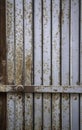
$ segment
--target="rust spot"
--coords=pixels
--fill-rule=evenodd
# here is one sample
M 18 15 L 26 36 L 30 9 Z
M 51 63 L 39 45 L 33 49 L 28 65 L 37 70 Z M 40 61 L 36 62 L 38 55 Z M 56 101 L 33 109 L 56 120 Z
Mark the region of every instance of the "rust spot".
M 18 99 L 21 99 L 21 95 L 17 96 L 20 98 Z
M 29 94 L 27 97 L 28 98 L 30 98 Z
M 26 79 L 24 80 L 26 80 L 26 84 L 30 85 L 31 83 L 31 75 L 32 63 L 32 55 L 31 54 L 27 56 L 26 59 L 26 72 L 25 70 L 26 76 L 25 75 Z
M 74 100 L 77 100 L 77 97 L 75 95 Z

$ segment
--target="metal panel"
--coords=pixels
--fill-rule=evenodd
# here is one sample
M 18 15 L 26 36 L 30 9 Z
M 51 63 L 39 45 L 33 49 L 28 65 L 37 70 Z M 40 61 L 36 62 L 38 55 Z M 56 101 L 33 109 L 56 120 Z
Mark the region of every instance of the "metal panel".
M 23 84 L 23 4 L 22 0 L 18 1 L 20 0 L 15 0 L 15 84 Z M 21 93 L 19 94 L 15 94 L 15 129 L 18 130 L 23 129 L 23 108 L 22 99 L 22 95 Z
M 69 0 L 68 1 L 64 0 L 63 0 L 61 6 L 62 11 L 61 24 L 61 84 L 64 85 L 69 85 Z M 69 107 L 70 109 L 69 104 L 69 94 L 62 94 L 62 105 L 61 103 L 62 107 L 62 129 L 65 130 L 69 130 Z
M 32 31 L 33 27 L 33 23 L 32 21 L 33 17 L 33 13 L 32 10 L 33 12 L 32 5 L 33 4 L 32 0 L 25 0 L 24 3 L 24 41 L 25 57 L 25 71 L 24 69 L 25 73 L 25 85 L 28 85 L 26 84 L 31 85 L 32 83 L 32 48 L 33 50 L 32 45 L 33 44 L 32 41 L 33 41 L 32 37 L 33 33 Z M 32 130 L 33 128 L 33 94 L 29 93 L 27 94 L 26 92 L 25 97 L 25 130 L 29 130 L 27 129 Z
M 60 85 L 60 0 L 56 1 L 58 0 L 52 0 L 52 13 L 51 11 L 52 15 L 52 85 L 57 86 L 55 85 Z M 52 94 L 52 129 L 55 130 L 53 129 L 57 130 L 60 129 L 60 94 Z M 54 86 L 53 88 L 55 89 Z
M 69 129 L 73 130 L 77 130 L 81 129 L 82 115 L 82 110 L 81 112 L 82 104 L 82 96 L 80 96 L 80 101 L 78 93 L 82 94 L 82 87 L 81 83 L 82 77 L 82 73 L 81 69 L 82 63 L 81 53 L 82 49 L 81 44 L 81 35 L 82 29 L 80 28 L 81 24 L 80 17 L 82 18 L 81 13 L 82 15 L 81 7 L 82 2 L 78 0 L 35 0 L 6 0 L 6 22 L 7 60 L 7 75 L 8 81 L 6 85 L 0 85 L 0 92 L 7 92 L 7 130 L 24 130 L 22 129 L 29 130 L 37 130 L 41 129 L 46 130 L 69 130 Z M 80 123 L 79 120 L 79 115 L 80 117 Z M 80 80 L 80 85 L 78 84 Z M 79 114 L 80 111 L 81 117 Z M 71 94 L 71 96 L 68 95 Z
M 7 52 L 7 83 L 10 84 L 14 84 L 14 78 L 15 80 L 14 75 L 14 0 L 7 0 L 6 3 L 6 36 Z M 7 130 L 14 130 L 14 117 L 15 115 L 14 111 L 15 113 L 14 106 L 14 94 L 12 93 L 8 93 L 7 96 Z
M 42 16 L 42 1 L 40 0 L 36 1 L 38 0 L 35 0 L 34 5 L 34 85 L 38 85 L 42 84 L 42 78 L 41 80 L 42 74 L 42 18 L 41 20 Z M 34 97 L 34 129 L 37 130 L 41 130 L 42 128 L 42 94 L 35 94 Z
M 79 84 L 79 1 L 77 0 L 72 1 L 74 0 L 72 0 L 71 3 L 71 21 L 70 32 L 71 30 L 70 34 L 71 32 L 70 41 L 70 58 L 71 56 L 70 61 L 71 59 L 70 64 L 70 70 L 71 68 L 70 73 L 70 81 L 71 85 L 75 85 Z M 71 109 L 71 128 L 72 130 L 76 130 L 79 129 L 79 95 L 77 94 L 72 94 L 71 97 L 71 107 L 70 105 Z
M 51 9 L 51 1 L 49 0 L 43 0 L 43 33 L 42 31 L 43 35 L 43 85 L 49 85 L 50 83 L 50 78 L 51 74 L 50 76 L 51 71 L 50 73 L 51 69 L 51 34 L 50 36 L 51 29 L 51 25 L 50 27 L 51 23 L 50 19 L 51 17 L 50 11 Z M 44 94 L 43 97 L 43 129 L 46 130 L 51 130 L 51 95 L 49 94 Z

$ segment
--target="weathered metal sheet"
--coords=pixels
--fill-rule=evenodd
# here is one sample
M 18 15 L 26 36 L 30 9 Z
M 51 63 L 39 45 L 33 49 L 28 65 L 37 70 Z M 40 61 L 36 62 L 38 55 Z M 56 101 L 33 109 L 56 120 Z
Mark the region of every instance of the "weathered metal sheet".
M 71 3 L 71 17 L 70 15 L 71 19 L 70 32 L 71 36 L 70 34 L 70 58 L 71 56 L 70 61 L 70 70 L 71 68 L 70 73 L 70 81 L 71 85 L 75 85 L 79 84 L 79 5 L 79 1 L 75 0 L 74 1 L 72 0 Z M 70 104 L 71 110 L 70 108 L 71 112 L 71 128 L 72 130 L 76 130 L 79 129 L 79 95 L 77 94 L 74 95 L 73 93 L 71 96 L 71 106 Z M 78 62 L 76 62 L 77 60 Z
M 32 6 L 33 8 L 32 4 L 33 6 L 33 1 L 31 0 L 25 0 L 24 3 L 24 43 L 25 59 L 25 71 L 24 69 L 25 73 L 25 85 L 28 85 L 26 84 L 31 85 L 32 83 L 32 53 L 33 47 L 32 49 L 33 41 L 32 37 L 33 35 L 33 30 L 32 32 L 33 26 L 33 20 L 32 22 L 33 18 L 33 11 L 31 10 L 33 10 Z M 33 94 L 29 93 L 27 94 L 26 92 L 25 97 L 25 130 L 29 130 L 27 129 L 32 130 L 33 128 Z
M 23 2 L 22 0 L 18 1 L 20 0 L 15 0 L 15 4 L 14 2 L 15 6 L 15 84 L 23 84 Z M 15 94 L 15 129 L 18 130 L 23 129 L 23 109 L 22 98 L 23 98 L 21 93 L 19 94 Z
M 50 22 L 51 15 L 51 11 L 50 13 L 51 7 L 51 1 L 49 0 L 43 0 L 43 33 L 42 31 L 43 35 L 43 85 L 49 85 L 51 80 L 50 78 L 51 74 L 51 32 L 50 34 L 51 30 L 51 20 Z M 43 94 L 43 129 L 46 130 L 51 130 L 51 94 Z
M 14 79 L 15 81 L 14 74 L 14 0 L 7 0 L 6 3 L 6 36 L 7 52 L 7 83 L 10 84 L 14 84 Z M 12 93 L 8 93 L 7 96 L 7 130 L 14 130 L 14 120 L 15 122 L 14 116 L 15 114 L 14 111 L 15 113 L 14 104 L 15 106 L 14 101 L 14 94 Z M 7 88 L 6 86 L 5 88 Z
M 14 1 L 12 0 L 7 0 L 6 3 L 6 36 L 7 50 L 7 76 L 8 82 L 7 80 L 8 84 L 14 84 Z
M 33 130 L 33 129 L 37 130 L 41 129 L 46 130 L 57 130 L 61 129 L 66 130 L 72 129 L 73 130 L 79 130 L 79 124 L 81 129 L 82 116 L 81 117 L 79 114 L 79 108 L 82 115 L 82 111 L 81 112 L 82 104 L 82 98 L 80 95 L 80 101 L 77 93 L 81 93 L 82 93 L 82 88 L 81 84 L 82 74 L 81 68 L 82 64 L 81 52 L 82 48 L 80 43 L 80 49 L 79 46 L 79 42 L 81 39 L 79 35 L 82 29 L 79 30 L 80 26 L 79 16 L 79 12 L 82 14 L 80 2 L 76 0 L 43 0 L 6 0 L 6 30 L 7 36 L 6 34 L 7 48 L 7 75 L 8 81 L 7 85 L 0 85 L 0 92 L 7 92 L 7 130 L 24 130 L 22 129 L 29 130 Z M 76 93 L 71 95 L 71 98 L 69 98 L 69 93 Z M 80 79 L 80 85 L 78 84 Z M 80 119 L 80 124 L 79 121 L 79 115 Z M 62 93 L 62 96 L 59 94 Z
M 15 111 L 14 106 L 15 108 L 14 99 L 14 94 L 13 93 L 9 93 L 8 95 L 7 93 L 7 130 L 14 130 L 15 126 L 14 127 L 15 117 L 14 119 L 15 115 Z
M 52 15 L 51 13 L 52 17 L 52 80 L 51 78 L 52 82 L 52 85 L 60 85 L 60 0 L 56 1 L 58 0 L 52 0 L 52 13 L 51 11 Z M 52 94 L 52 130 L 56 129 L 55 130 L 61 129 L 60 128 L 60 94 Z M 53 88 L 55 89 L 54 86 Z M 51 87 L 52 89 L 52 86 Z
M 38 0 L 35 0 L 34 3 L 34 85 L 38 85 L 42 84 L 42 78 L 41 80 L 42 76 L 42 1 L 40 0 L 36 1 Z M 42 94 L 35 94 L 34 97 L 34 129 L 37 130 L 41 130 L 42 128 Z
M 23 105 L 22 100 L 23 102 L 23 97 L 21 93 L 17 94 L 15 94 L 14 103 L 15 103 L 14 108 L 15 109 L 14 116 L 15 121 L 14 122 L 14 126 L 16 130 L 23 130 L 23 117 L 24 119 L 23 114 Z
M 62 11 L 61 16 L 62 14 L 61 19 L 61 60 L 62 58 L 61 63 L 61 84 L 64 85 L 69 85 L 69 0 L 68 1 L 64 0 L 63 0 L 61 4 L 61 9 Z M 70 129 L 69 122 L 69 107 L 70 109 L 69 102 L 69 94 L 62 94 L 62 105 L 61 103 L 62 107 L 62 129 L 64 130 L 68 130 Z
M 79 94 L 77 93 L 81 94 L 82 92 L 82 85 L 78 86 L 80 85 L 70 86 L 64 86 L 60 85 L 56 86 L 55 85 L 43 86 L 41 85 L 37 86 L 33 85 L 29 86 L 25 86 L 21 85 L 22 86 L 10 85 L 0 85 L 0 92 L 4 92 L 11 93 L 9 92 L 16 93 L 21 93 L 19 92 L 26 93 L 24 92 L 29 93 L 29 92 L 32 93 L 70 93 L 68 94 L 72 93 Z

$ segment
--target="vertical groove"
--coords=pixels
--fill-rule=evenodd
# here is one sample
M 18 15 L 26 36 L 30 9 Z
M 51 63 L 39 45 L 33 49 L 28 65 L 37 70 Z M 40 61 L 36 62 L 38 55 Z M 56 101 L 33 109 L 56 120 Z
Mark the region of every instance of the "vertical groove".
M 51 76 L 50 81 L 50 85 L 52 85 L 52 0 L 51 1 L 51 14 L 50 12 L 51 18 L 50 16 L 51 23 L 50 21 L 51 25 L 51 33 L 50 31 L 51 35 L 51 38 L 50 36 L 51 42 L 51 49 L 50 47 L 51 51 L 50 49 L 51 53 L 51 71 L 50 78 Z
M 80 126 L 80 93 L 79 96 L 79 130 L 81 129 Z
M 42 19 L 42 31 L 41 29 L 42 33 L 42 86 L 43 84 L 43 0 L 42 1 L 42 17 L 41 15 Z M 43 128 L 43 92 L 42 94 L 42 130 Z
M 14 84 L 16 84 L 16 31 L 15 26 L 16 24 L 15 21 L 16 23 L 15 18 L 15 14 L 16 16 L 15 11 L 15 0 L 14 1 L 14 77 L 15 81 L 14 79 Z
M 50 12 L 51 18 L 51 23 L 50 21 L 51 25 L 51 73 L 50 78 L 51 76 L 50 81 L 50 85 L 52 85 L 52 0 L 51 1 L 51 14 Z M 51 130 L 52 130 L 52 93 L 51 95 Z
M 43 0 L 42 1 L 41 5 L 42 3 L 42 17 L 41 15 L 42 19 L 42 31 L 41 29 L 42 33 L 42 86 L 43 84 Z
M 69 0 L 69 86 L 70 84 L 70 31 L 71 19 L 71 0 Z M 70 119 L 71 115 L 71 111 L 70 107 L 71 103 L 71 97 L 69 93 L 69 129 L 71 129 L 71 120 Z
M 69 0 L 69 10 L 70 8 L 69 15 L 69 85 L 71 85 L 71 0 Z M 71 130 L 71 95 L 70 93 L 69 100 L 70 98 L 69 105 L 69 115 L 70 119 L 69 117 L 69 123 L 70 127 L 69 127 Z
M 61 53 L 62 55 L 62 45 L 61 47 L 62 41 L 61 43 L 62 35 L 62 0 L 60 0 L 60 85 L 62 85 L 62 58 Z M 60 94 L 60 129 L 62 129 L 62 94 Z
M 22 69 L 23 73 L 22 71 L 23 75 L 23 85 L 25 85 L 25 52 L 24 54 L 25 50 L 25 46 L 24 42 L 25 44 L 24 39 L 24 33 L 25 35 L 24 30 L 24 0 L 23 0 L 22 4 L 23 2 L 23 71 Z M 25 93 L 22 94 L 22 95 L 23 109 L 23 130 L 25 130 Z
M 62 0 L 60 0 L 60 85 L 62 85 L 62 44 L 61 46 L 62 42 Z
M 79 38 L 79 59 L 78 57 L 79 61 L 79 86 L 80 84 L 80 47 L 81 35 L 80 34 L 81 30 L 80 25 L 81 13 L 81 0 L 79 0 L 79 34 L 78 32 Z
M 32 56 L 32 85 L 34 85 L 34 0 L 32 0 L 32 53 L 33 51 Z
M 33 70 L 32 75 L 32 85 L 34 85 L 34 2 L 36 1 L 32 0 L 32 53 L 33 51 L 32 56 L 32 63 L 33 61 L 32 68 L 32 72 Z M 33 92 L 33 130 L 34 130 L 34 122 L 35 124 L 34 118 L 34 114 L 35 110 L 34 107 L 35 109 L 34 102 L 34 97 L 35 97 Z
M 15 33 L 16 32 L 15 27 L 15 0 L 14 1 L 14 84 L 16 84 L 16 57 L 15 59 L 16 55 L 15 52 L 16 48 L 16 44 Z M 14 100 L 14 130 L 15 130 L 15 98 Z
M 81 80 L 80 82 L 81 78 L 81 72 L 80 74 L 81 66 L 81 48 L 80 50 L 81 46 L 81 0 L 79 0 L 79 85 L 81 85 Z M 79 130 L 81 130 L 81 124 L 80 126 L 81 119 L 80 112 L 81 114 L 80 105 L 80 101 L 81 103 L 80 97 L 80 93 L 79 96 Z
M 71 120 L 70 119 L 71 115 L 71 111 L 70 107 L 71 103 L 71 95 L 69 93 L 69 129 L 71 130 Z
M 52 92 L 51 94 L 51 130 L 52 130 Z
M 60 129 L 62 129 L 62 94 L 60 94 Z
M 71 68 L 70 65 L 71 61 L 70 63 L 71 59 L 70 56 L 71 58 L 70 52 L 71 54 L 70 47 L 71 47 L 70 44 L 70 40 L 71 36 L 70 38 L 71 33 L 70 35 L 71 29 L 70 30 L 71 24 L 71 0 L 69 0 L 69 86 L 71 84 L 70 77 L 71 77 L 70 68 Z
M 5 35 L 4 33 L 5 37 L 5 58 L 6 62 L 5 71 L 5 76 L 6 74 L 5 79 L 5 83 L 6 85 L 8 80 L 7 79 L 7 50 L 6 37 L 6 0 L 4 1 L 5 5 L 5 11 L 4 15 L 5 19 Z
M 25 43 L 24 38 L 25 34 L 24 25 L 24 0 L 23 1 L 23 73 L 22 71 L 23 75 L 23 85 L 25 85 Z
M 70 31 L 69 29 L 70 35 L 70 86 L 72 83 L 72 78 L 71 80 L 72 76 L 71 72 L 72 68 L 71 66 L 72 62 L 71 64 L 72 60 L 72 51 L 71 38 L 71 0 L 70 1 Z

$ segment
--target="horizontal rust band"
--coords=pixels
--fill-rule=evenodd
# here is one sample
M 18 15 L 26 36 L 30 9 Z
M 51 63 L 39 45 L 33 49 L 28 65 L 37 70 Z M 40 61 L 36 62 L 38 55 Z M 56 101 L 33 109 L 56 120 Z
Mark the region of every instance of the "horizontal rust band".
M 16 85 L 1 85 L 0 83 L 0 92 L 21 92 L 26 93 L 24 92 L 29 93 L 82 93 L 82 85 L 72 86 L 56 86 L 50 85 L 52 86 L 30 86 Z

